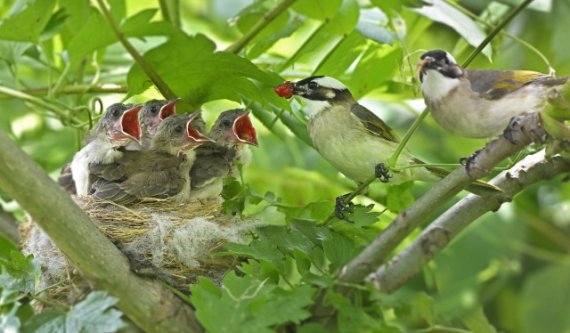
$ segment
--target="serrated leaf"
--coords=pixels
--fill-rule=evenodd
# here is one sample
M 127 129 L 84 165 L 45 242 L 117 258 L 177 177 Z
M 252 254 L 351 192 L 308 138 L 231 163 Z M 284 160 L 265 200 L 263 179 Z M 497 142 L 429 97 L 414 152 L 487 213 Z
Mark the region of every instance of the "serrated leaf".
M 38 285 L 41 273 L 40 266 L 34 260 L 32 255 L 26 256 L 17 251 L 12 251 L 11 254 L 10 260 L 1 262 L 2 264 L 2 272 L 0 275 L 0 287 L 5 290 L 12 290 L 24 293 L 34 293 L 37 285 Z
M 82 332 L 99 333 L 112 332 L 124 327 L 124 323 L 121 318 L 123 313 L 113 308 L 119 299 L 109 296 L 106 292 L 96 291 L 91 293 L 81 302 L 77 304 L 66 314 L 65 327 L 65 331 L 69 333 L 75 332 L 79 333 Z
M 312 302 L 313 289 L 307 286 L 301 286 L 288 290 L 283 290 L 272 284 L 267 283 L 267 280 L 261 281 L 254 280 L 247 276 L 238 278 L 232 271 L 224 279 L 221 293 L 213 290 L 213 284 L 202 279 L 199 284 L 191 287 L 191 301 L 196 309 L 196 316 L 208 332 L 273 332 L 276 325 L 289 322 L 297 323 L 310 316 L 310 312 L 306 309 Z
M 324 252 L 331 265 L 330 270 L 333 272 L 340 268 L 356 255 L 358 253 L 358 249 L 352 241 L 343 235 L 333 231 L 328 231 L 327 237 L 322 241 L 323 245 Z
M 0 39 L 30 42 L 38 42 L 40 35 L 50 18 L 50 15 L 55 5 L 55 0 L 29 0 L 21 3 L 25 4 L 15 12 L 10 15 L 0 23 Z M 19 5 L 17 2 L 15 6 Z
M 229 53 L 215 52 L 215 44 L 203 35 L 198 35 L 191 37 L 178 35 L 165 43 L 147 52 L 144 56 L 146 60 L 173 91 L 176 95 L 191 101 L 197 106 L 205 102 L 216 99 L 226 99 L 241 101 L 242 95 L 258 101 L 264 101 L 263 94 L 259 93 L 260 89 L 272 90 L 272 86 L 279 84 L 281 79 L 262 71 L 248 60 Z M 137 64 L 130 69 L 127 79 L 130 94 L 138 94 L 149 88 L 150 82 L 141 67 Z M 262 87 L 257 86 L 249 78 L 265 85 Z
M 449 4 L 442 0 L 433 0 L 431 4 L 418 8 L 412 9 L 413 11 L 434 21 L 439 22 L 448 26 L 454 30 L 465 39 L 468 43 L 474 47 L 476 47 L 485 39 L 486 35 L 480 26 L 476 24 L 473 20 Z M 487 58 L 491 59 L 492 55 L 492 50 L 490 46 L 486 46 L 482 52 Z

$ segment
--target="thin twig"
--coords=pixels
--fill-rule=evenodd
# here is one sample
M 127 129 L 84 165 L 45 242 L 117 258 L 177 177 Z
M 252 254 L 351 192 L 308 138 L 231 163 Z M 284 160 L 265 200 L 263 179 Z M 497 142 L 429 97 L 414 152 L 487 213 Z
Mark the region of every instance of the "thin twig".
M 41 107 L 46 109 L 52 112 L 58 117 L 63 120 L 68 121 L 71 125 L 80 126 L 83 124 L 80 120 L 70 115 L 65 111 L 56 106 L 41 99 L 33 96 L 24 92 L 3 86 L 0 86 L 0 95 L 4 95 L 13 98 L 19 99 Z
M 118 93 L 122 94 L 128 91 L 126 86 L 122 85 L 107 84 L 101 85 L 80 84 L 78 85 L 73 85 L 60 87 L 54 95 L 69 95 L 89 93 L 100 94 L 109 94 Z M 34 88 L 22 90 L 23 93 L 33 96 L 43 96 L 47 94 L 52 88 L 48 87 L 42 87 L 40 88 Z M 0 95 L 0 98 L 6 98 L 6 97 Z
M 100 9 L 117 38 L 137 63 L 156 86 L 162 95 L 167 99 L 172 99 L 177 97 L 176 95 L 155 71 L 152 67 L 127 39 L 121 31 L 119 25 L 112 16 L 112 15 L 105 0 L 97 0 Z
M 273 9 L 265 14 L 252 28 L 237 41 L 228 47 L 226 48 L 225 52 L 236 54 L 240 52 L 252 39 L 270 23 L 297 0 L 284 0 Z

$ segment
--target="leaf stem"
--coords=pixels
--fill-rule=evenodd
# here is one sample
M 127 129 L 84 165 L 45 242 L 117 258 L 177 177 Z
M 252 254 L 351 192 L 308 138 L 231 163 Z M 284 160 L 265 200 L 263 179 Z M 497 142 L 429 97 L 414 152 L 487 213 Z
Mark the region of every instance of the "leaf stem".
M 297 0 L 284 0 L 270 11 L 265 14 L 251 29 L 238 40 L 230 46 L 226 48 L 225 52 L 236 54 L 240 52 L 252 39 L 270 23 L 278 16 L 294 3 Z
M 121 31 L 119 26 L 112 16 L 107 4 L 105 0 L 96 0 L 104 16 L 117 38 L 141 68 L 152 81 L 163 96 L 167 99 L 172 99 L 177 97 L 176 95 L 155 71 L 152 67 L 127 39 Z

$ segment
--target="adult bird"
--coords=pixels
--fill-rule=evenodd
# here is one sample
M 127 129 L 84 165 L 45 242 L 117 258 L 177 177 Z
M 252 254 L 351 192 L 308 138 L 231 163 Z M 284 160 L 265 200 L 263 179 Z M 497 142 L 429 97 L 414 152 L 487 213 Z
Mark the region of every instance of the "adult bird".
M 220 114 L 210 130 L 209 135 L 215 142 L 207 143 L 201 146 L 196 149 L 196 159 L 190 171 L 191 183 L 191 198 L 199 199 L 216 198 L 221 194 L 223 187 L 223 179 L 229 176 L 236 176 L 237 172 L 237 165 L 244 165 L 249 162 L 251 153 L 247 145 L 251 145 L 258 146 L 257 137 L 255 129 L 249 117 L 250 111 L 245 109 L 234 109 L 225 111 Z
M 422 55 L 418 67 L 419 77 L 425 101 L 436 121 L 447 130 L 462 137 L 479 138 L 486 138 L 496 136 L 506 129 L 512 117 L 525 113 L 542 111 L 550 98 L 557 98 L 563 85 L 567 82 L 568 77 L 559 78 L 533 71 L 519 70 L 476 70 L 466 69 L 459 66 L 452 55 L 443 50 L 432 50 Z
M 409 181 L 417 180 L 426 181 L 436 181 L 447 175 L 448 171 L 434 167 L 422 165 L 425 164 L 415 157 L 407 150 L 403 150 L 394 169 L 389 174 L 384 165 L 393 154 L 398 146 L 399 140 L 395 132 L 381 119 L 368 109 L 357 102 L 344 84 L 334 78 L 323 76 L 314 76 L 292 83 L 287 81 L 275 89 L 281 97 L 289 98 L 295 95 L 300 97 L 305 103 L 303 110 L 308 116 L 308 131 L 311 141 L 318 152 L 338 170 L 349 178 L 361 184 L 374 175 L 384 182 L 399 184 Z M 467 189 L 476 192 L 498 191 L 498 189 L 492 185 L 477 181 Z
M 122 156 L 123 152 L 122 148 L 133 142 L 140 140 L 141 131 L 138 116 L 141 106 L 137 105 L 116 103 L 110 106 L 98 122 L 92 129 L 86 141 L 86 145 L 79 151 L 74 156 L 69 168 L 77 195 L 84 196 L 89 193 L 90 179 L 90 166 L 97 164 L 109 164 L 114 162 Z
M 190 115 L 181 115 L 169 117 L 160 123 L 148 150 L 140 151 L 126 151 L 122 157 L 112 164 L 93 166 L 92 171 L 96 179 L 92 186 L 92 196 L 98 200 L 107 200 L 122 204 L 128 204 L 149 199 L 168 199 L 179 202 L 188 200 L 190 191 L 190 169 L 195 157 L 194 149 L 200 145 L 212 141 L 194 127 L 193 121 L 199 116 L 198 112 Z

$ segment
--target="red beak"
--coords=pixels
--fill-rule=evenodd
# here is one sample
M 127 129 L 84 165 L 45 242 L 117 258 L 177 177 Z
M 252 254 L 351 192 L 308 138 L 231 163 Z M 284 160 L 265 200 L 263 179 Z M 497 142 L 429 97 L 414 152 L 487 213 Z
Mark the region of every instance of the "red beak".
M 162 121 L 168 117 L 176 114 L 176 104 L 178 100 L 179 99 L 175 99 L 170 101 L 161 108 L 159 113 L 159 117 Z
M 249 116 L 250 111 L 248 109 L 244 114 L 240 116 L 235 119 L 232 127 L 232 131 L 234 136 L 239 142 L 246 143 L 257 146 L 258 144 L 255 128 L 254 128 Z
M 288 99 L 292 97 L 294 93 L 294 88 L 293 84 L 289 81 L 285 81 L 285 82 L 277 87 L 274 88 L 274 91 L 281 97 Z
M 121 132 L 127 136 L 138 142 L 141 138 L 141 129 L 138 117 L 139 112 L 142 108 L 142 105 L 138 105 L 134 107 L 125 111 L 121 117 L 120 121 L 121 127 Z

